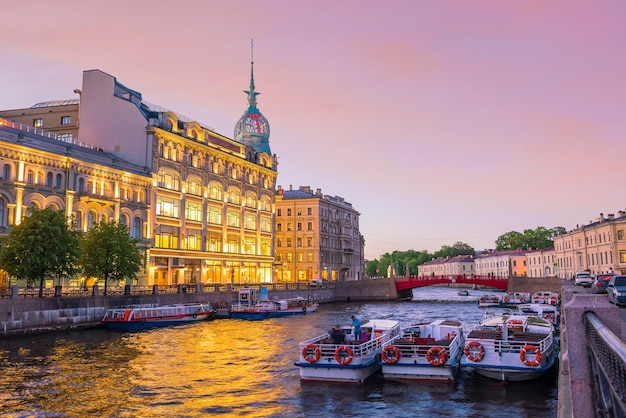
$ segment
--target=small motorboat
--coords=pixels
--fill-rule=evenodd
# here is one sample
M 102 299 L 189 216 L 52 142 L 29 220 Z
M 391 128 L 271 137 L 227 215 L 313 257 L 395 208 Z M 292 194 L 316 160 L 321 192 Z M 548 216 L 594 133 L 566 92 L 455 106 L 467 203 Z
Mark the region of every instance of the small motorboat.
M 382 375 L 386 379 L 439 380 L 453 381 L 458 371 L 460 358 L 463 354 L 464 342 L 462 323 L 454 320 L 436 320 L 431 322 L 415 324 L 403 329 L 401 335 L 391 340 L 384 345 L 381 355 Z
M 299 367 L 301 380 L 306 381 L 328 381 L 361 383 L 381 369 L 380 356 L 384 344 L 400 335 L 400 326 L 398 321 L 383 319 L 372 319 L 361 324 L 361 337 L 357 340 L 353 339 L 353 327 L 349 326 L 338 327 L 338 334 L 325 333 L 304 341 L 300 343 L 299 348 L 300 353 L 299 360 L 293 364 Z
M 216 312 L 209 304 L 173 304 L 175 305 L 127 307 L 108 309 L 105 314 L 102 322 L 106 325 L 108 329 L 125 330 L 140 330 L 184 324 L 206 320 L 214 316 Z
M 464 354 L 461 358 L 461 367 L 475 370 L 479 374 L 486 377 L 503 381 L 523 381 L 537 378 L 544 374 L 553 366 L 558 355 L 558 345 L 555 340 L 553 325 L 548 321 L 540 317 L 516 314 L 502 313 L 487 317 L 468 333 L 465 339 Z
M 314 302 L 310 299 L 306 299 L 301 297 L 276 300 L 269 300 L 262 294 L 261 300 L 257 300 L 256 289 L 250 288 L 244 288 L 239 290 L 239 299 L 238 303 L 231 305 L 229 314 L 230 318 L 256 320 L 294 315 L 313 313 L 318 308 L 319 304 Z
M 468 290 L 464 289 L 462 290 L 458 290 L 457 294 L 460 296 L 468 296 L 470 294 Z
M 502 305 L 507 306 L 515 305 L 520 304 L 530 303 L 531 299 L 530 293 L 526 292 L 508 292 L 503 296 L 502 301 Z
M 539 292 L 532 293 L 531 299 L 531 303 L 536 304 L 547 304 L 551 305 L 556 306 L 560 305 L 560 295 L 558 292 L 544 291 Z
M 487 294 L 489 295 L 484 295 L 480 297 L 478 301 L 479 305 L 479 307 L 487 307 L 500 306 L 503 300 L 503 294 Z

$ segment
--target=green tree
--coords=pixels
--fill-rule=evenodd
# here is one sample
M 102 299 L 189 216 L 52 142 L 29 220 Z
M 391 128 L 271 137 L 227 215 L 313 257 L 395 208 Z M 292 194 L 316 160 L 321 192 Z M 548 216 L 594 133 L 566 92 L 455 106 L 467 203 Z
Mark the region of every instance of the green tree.
M 524 250 L 531 249 L 535 250 L 547 248 L 553 245 L 553 241 L 555 237 L 563 234 L 567 231 L 562 227 L 557 227 L 550 229 L 543 227 L 538 227 L 535 229 L 527 229 L 522 233 L 515 231 L 511 231 L 500 236 L 496 241 L 496 250 L 500 251 L 511 250 Z
M 379 268 L 379 262 L 376 258 L 375 260 L 371 260 L 367 261 L 366 266 L 366 272 L 367 276 L 371 277 L 375 277 L 380 275 Z
M 119 281 L 127 277 L 131 279 L 135 279 L 142 263 L 142 257 L 136 240 L 130 237 L 128 228 L 118 222 L 109 222 L 101 221 L 94 226 L 84 237 L 81 243 L 82 251 L 80 262 L 86 276 L 104 280 L 104 294 L 107 294 L 108 280 Z
M 8 235 L 2 241 L 3 245 L 0 251 L 0 266 L 11 276 L 21 280 L 39 282 L 39 297 L 43 296 L 44 282 L 46 278 L 59 279 L 64 276 L 73 276 L 76 272 L 76 262 L 80 254 L 79 232 L 71 228 L 65 217 L 63 212 L 48 208 L 42 210 L 35 208 L 30 208 L 30 216 L 23 219 L 21 223 L 14 226 Z

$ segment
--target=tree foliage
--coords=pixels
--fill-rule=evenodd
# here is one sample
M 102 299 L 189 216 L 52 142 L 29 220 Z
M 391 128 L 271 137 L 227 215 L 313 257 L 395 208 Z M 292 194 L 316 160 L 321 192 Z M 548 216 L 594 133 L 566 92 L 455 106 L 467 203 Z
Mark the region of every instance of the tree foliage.
M 515 231 L 508 232 L 498 237 L 496 241 L 496 251 L 517 250 L 537 250 L 552 247 L 554 238 L 567 232 L 564 227 L 557 227 L 550 229 L 543 227 L 538 227 L 535 229 L 527 229 L 522 233 Z
M 137 244 L 137 240 L 130 237 L 128 228 L 118 222 L 109 222 L 101 221 L 94 226 L 84 237 L 81 243 L 82 252 L 80 262 L 86 276 L 95 277 L 104 281 L 104 294 L 107 294 L 108 280 L 120 281 L 126 278 L 134 279 L 141 268 L 142 256 Z
M 3 240 L 3 245 L 0 251 L 0 266 L 11 276 L 21 280 L 39 282 L 39 297 L 43 296 L 44 279 L 48 278 L 59 279 L 65 276 L 73 276 L 76 272 L 76 262 L 79 256 L 79 232 L 70 227 L 63 212 L 48 208 L 42 210 L 35 208 L 30 208 L 30 216 L 23 219 L 21 223 L 13 227 L 8 235 Z

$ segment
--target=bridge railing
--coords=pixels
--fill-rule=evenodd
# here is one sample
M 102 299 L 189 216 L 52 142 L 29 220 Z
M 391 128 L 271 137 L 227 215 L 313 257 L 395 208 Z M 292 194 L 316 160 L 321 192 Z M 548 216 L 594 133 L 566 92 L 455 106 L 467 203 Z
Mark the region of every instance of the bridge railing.
M 588 350 L 590 358 L 593 382 L 593 400 L 597 417 L 626 417 L 626 345 L 609 329 L 603 323 L 593 312 L 586 312 L 585 317 Z

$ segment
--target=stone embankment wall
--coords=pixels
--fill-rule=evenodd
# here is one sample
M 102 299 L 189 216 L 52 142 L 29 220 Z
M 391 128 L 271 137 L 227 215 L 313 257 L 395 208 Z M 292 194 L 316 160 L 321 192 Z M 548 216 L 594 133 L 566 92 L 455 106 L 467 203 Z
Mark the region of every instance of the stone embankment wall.
M 507 292 L 524 292 L 533 293 L 543 291 L 561 292 L 561 288 L 563 285 L 563 279 L 559 278 L 547 278 L 525 277 L 509 277 Z
M 221 302 L 235 302 L 238 296 L 238 291 L 211 291 L 200 286 L 197 292 L 146 295 L 136 296 L 118 296 L 66 297 L 19 299 L 0 299 L 0 335 L 16 335 L 30 333 L 93 327 L 101 327 L 101 321 L 107 309 L 115 307 L 150 304 L 154 306 L 184 303 L 210 303 L 215 305 Z M 269 297 L 273 299 L 304 297 L 309 297 L 318 303 L 341 301 L 396 300 L 395 285 L 393 279 L 374 280 L 340 282 L 328 287 L 309 289 L 275 290 L 271 286 L 268 290 Z

